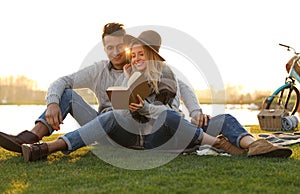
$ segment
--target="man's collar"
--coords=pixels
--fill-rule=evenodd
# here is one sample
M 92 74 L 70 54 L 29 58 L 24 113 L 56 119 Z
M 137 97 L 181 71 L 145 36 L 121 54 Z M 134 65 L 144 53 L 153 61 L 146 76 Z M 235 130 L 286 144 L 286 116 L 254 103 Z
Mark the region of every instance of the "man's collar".
M 109 61 L 109 65 L 108 68 L 109 70 L 113 69 L 113 63 L 112 65 L 111 61 Z
M 114 69 L 115 70 L 124 70 L 122 69 L 115 69 L 111 61 L 109 61 L 108 69 L 110 70 Z

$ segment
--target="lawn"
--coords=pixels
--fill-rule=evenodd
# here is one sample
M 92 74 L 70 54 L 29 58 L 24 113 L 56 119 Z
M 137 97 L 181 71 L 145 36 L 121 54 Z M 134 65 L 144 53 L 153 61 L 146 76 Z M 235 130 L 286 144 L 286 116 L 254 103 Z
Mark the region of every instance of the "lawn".
M 50 155 L 47 160 L 30 163 L 24 162 L 22 157 L 18 154 L 8 152 L 0 148 L 0 176 L 1 180 L 0 193 L 300 193 L 300 145 L 292 145 L 293 155 L 287 159 L 265 158 L 248 158 L 244 156 L 211 156 L 181 155 L 163 166 L 146 170 L 128 170 L 116 167 L 109 164 L 98 158 L 88 147 L 80 149 L 69 155 L 64 155 L 60 152 Z M 255 127 L 251 127 L 251 132 L 261 132 Z M 55 139 L 57 135 L 52 136 L 54 137 L 44 139 L 44 141 Z M 128 159 L 129 156 L 123 155 L 124 159 Z

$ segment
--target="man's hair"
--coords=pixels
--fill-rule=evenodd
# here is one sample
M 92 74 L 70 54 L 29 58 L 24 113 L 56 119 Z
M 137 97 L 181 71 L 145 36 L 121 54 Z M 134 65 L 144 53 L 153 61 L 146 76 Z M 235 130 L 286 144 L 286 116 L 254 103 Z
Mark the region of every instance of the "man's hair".
M 125 29 L 123 28 L 124 26 L 123 24 L 117 23 L 110 23 L 106 24 L 103 28 L 102 41 L 104 37 L 108 35 L 115 36 L 124 36 L 126 33 Z

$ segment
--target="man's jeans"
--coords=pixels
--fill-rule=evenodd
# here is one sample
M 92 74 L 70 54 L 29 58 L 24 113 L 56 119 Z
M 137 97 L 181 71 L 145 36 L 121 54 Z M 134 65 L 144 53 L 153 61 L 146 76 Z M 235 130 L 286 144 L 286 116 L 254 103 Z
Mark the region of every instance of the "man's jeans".
M 65 89 L 65 90 L 60 100 L 59 106 L 62 112 L 62 118 L 65 119 L 69 112 L 73 117 L 79 124 L 81 126 L 89 122 L 95 118 L 97 117 L 98 113 L 96 110 L 83 100 L 83 98 L 74 91 L 71 89 Z M 70 133 L 65 134 L 69 136 L 70 136 L 72 141 L 77 141 L 77 145 L 78 143 L 80 148 L 81 147 L 85 146 L 84 142 L 82 140 L 79 135 L 77 135 L 76 131 L 74 131 Z M 49 135 L 51 135 L 54 131 L 54 130 L 46 121 L 46 111 L 44 111 L 40 117 L 35 121 L 37 122 L 41 122 L 47 126 L 49 131 Z M 70 146 L 70 142 L 67 137 L 62 139 L 64 139 L 68 145 L 69 148 Z
M 84 101 L 82 97 L 77 94 L 76 92 L 71 89 L 65 89 L 65 90 L 60 100 L 59 106 L 62 112 L 62 118 L 65 119 L 69 112 L 73 117 L 80 125 L 81 126 L 87 123 L 93 119 L 98 115 L 98 112 L 92 107 Z M 54 129 L 46 122 L 46 111 L 44 111 L 40 117 L 35 121 L 37 122 L 41 122 L 47 126 L 49 131 L 49 135 L 53 133 Z
M 84 101 L 77 93 L 70 89 L 66 89 L 61 98 L 59 106 L 61 108 L 63 120 L 69 112 L 82 127 L 66 134 L 59 138 L 64 139 L 68 146 L 68 153 L 76 150 L 86 145 L 105 140 L 108 134 L 121 145 L 126 147 L 136 144 L 137 139 L 136 138 L 138 135 L 125 130 L 133 126 L 120 126 L 120 122 L 117 121 L 123 117 L 119 115 L 116 120 L 117 111 L 112 111 L 99 115 L 97 111 Z M 204 126 L 202 130 L 181 117 L 177 112 L 168 110 L 169 111 L 164 111 L 157 121 L 153 124 L 153 133 L 145 136 L 144 147 L 147 149 L 151 149 L 165 144 L 167 146 L 174 146 L 177 148 L 182 148 L 182 146 L 187 146 L 194 143 L 197 139 L 201 139 L 203 131 L 208 133 L 212 130 L 219 130 L 221 134 L 222 134 L 228 138 L 230 142 L 238 146 L 240 140 L 243 136 L 250 135 L 233 116 L 227 114 L 223 114 L 213 117 L 209 121 L 209 126 Z M 48 128 L 50 134 L 54 131 L 52 127 L 47 124 L 44 112 L 37 121 L 43 122 Z

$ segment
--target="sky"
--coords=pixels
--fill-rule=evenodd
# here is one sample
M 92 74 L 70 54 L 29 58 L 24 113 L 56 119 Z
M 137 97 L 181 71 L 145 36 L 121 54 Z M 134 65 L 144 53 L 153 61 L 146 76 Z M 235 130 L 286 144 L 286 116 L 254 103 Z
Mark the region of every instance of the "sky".
M 42 89 L 46 89 L 52 81 L 62 76 L 75 72 L 81 67 L 89 53 L 101 42 L 102 27 L 108 22 L 119 22 L 124 24 L 127 29 L 148 25 L 166 26 L 185 33 L 194 39 L 205 48 L 217 66 L 224 84 L 242 86 L 245 92 L 252 92 L 256 90 L 273 90 L 283 83 L 286 75 L 285 68 L 286 62 L 292 57 L 292 53 L 279 46 L 278 43 L 286 44 L 300 50 L 300 28 L 298 24 L 300 1 L 294 0 L 277 1 L 257 0 L 216 0 L 204 1 L 200 0 L 180 1 L 175 0 L 171 1 L 154 0 L 148 1 L 126 1 L 122 0 L 108 1 L 95 1 L 87 0 L 83 1 L 69 0 L 60 1 L 56 0 L 48 1 L 28 0 L 24 1 L 18 0 L 0 1 L 0 76 L 17 75 L 24 75 L 36 81 Z M 188 61 L 180 56 L 172 56 L 169 52 L 168 61 L 186 76 L 194 88 L 199 89 L 207 86 L 201 78 L 191 66 L 187 65 Z M 99 59 L 105 59 L 104 54 L 99 54 Z M 162 37 L 163 41 L 167 37 Z

